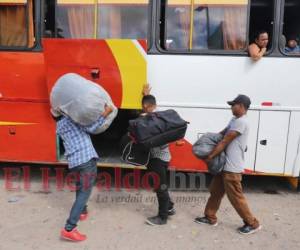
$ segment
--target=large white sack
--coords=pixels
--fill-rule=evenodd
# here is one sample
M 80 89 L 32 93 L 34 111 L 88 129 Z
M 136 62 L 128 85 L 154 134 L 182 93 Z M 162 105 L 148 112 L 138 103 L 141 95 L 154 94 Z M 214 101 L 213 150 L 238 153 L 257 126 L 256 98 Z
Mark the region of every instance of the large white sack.
M 104 111 L 105 104 L 113 107 L 113 111 L 106 119 L 103 125 L 97 129 L 96 134 L 104 132 L 110 125 L 116 116 L 117 114 L 117 109 L 114 105 L 108 93 L 100 86 L 91 81 L 90 81 L 79 75 L 74 73 L 69 73 L 60 77 L 56 82 L 51 91 L 50 95 L 51 111 L 54 116 L 58 116 L 62 114 L 65 114 L 78 124 L 85 126 L 90 125 L 97 120 Z

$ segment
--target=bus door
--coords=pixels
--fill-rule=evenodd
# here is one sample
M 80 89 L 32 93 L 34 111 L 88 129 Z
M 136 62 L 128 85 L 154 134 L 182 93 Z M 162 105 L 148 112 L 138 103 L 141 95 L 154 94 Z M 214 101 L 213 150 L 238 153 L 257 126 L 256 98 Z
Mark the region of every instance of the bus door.
M 255 167 L 255 171 L 263 173 L 284 174 L 284 169 L 286 157 L 287 143 L 288 134 L 290 118 L 290 112 L 286 111 L 260 111 L 259 125 L 258 134 L 257 147 Z
M 52 136 L 55 134 L 55 127 L 50 115 L 47 91 L 45 80 L 44 62 L 43 55 L 37 48 L 36 29 L 36 25 L 39 21 L 35 15 L 36 5 L 37 1 L 31 0 L 5 0 L 0 2 L 0 139 L 0 161 L 18 161 L 23 162 L 27 161 L 46 162 L 55 161 L 56 157 L 56 143 Z
M 115 146 L 127 130 L 128 120 L 137 114 L 134 110 L 141 109 L 142 88 L 147 81 L 147 43 L 148 17 L 149 0 L 136 0 L 132 1 L 124 0 L 75 0 L 57 0 L 54 7 L 48 4 L 44 34 L 44 38 L 42 42 L 45 60 L 48 94 L 59 77 L 70 72 L 76 73 L 104 87 L 111 97 L 114 103 L 120 110 L 115 121 L 105 133 L 92 136 L 95 149 L 101 156 L 101 160 L 108 164 L 119 162 L 120 157 L 118 147 Z M 63 160 L 63 147 L 58 139 L 58 160 Z

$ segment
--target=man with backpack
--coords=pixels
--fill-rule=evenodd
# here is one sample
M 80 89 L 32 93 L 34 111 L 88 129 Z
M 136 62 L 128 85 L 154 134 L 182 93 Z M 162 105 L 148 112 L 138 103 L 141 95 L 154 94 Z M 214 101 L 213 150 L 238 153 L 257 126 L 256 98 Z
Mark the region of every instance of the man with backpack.
M 155 191 L 157 196 L 159 208 L 158 209 L 159 211 L 157 216 L 147 218 L 146 223 L 150 225 L 162 225 L 166 224 L 169 215 L 174 215 L 175 213 L 174 203 L 171 201 L 168 190 L 167 181 L 167 173 L 168 167 L 171 157 L 168 145 L 165 145 L 157 147 L 151 148 L 150 153 L 150 159 L 147 165 L 147 172 L 153 173 L 157 176 L 158 184 L 154 191 Z M 150 88 L 148 84 L 144 86 L 142 102 L 143 115 L 150 114 L 156 110 L 156 100 L 154 96 L 150 94 Z

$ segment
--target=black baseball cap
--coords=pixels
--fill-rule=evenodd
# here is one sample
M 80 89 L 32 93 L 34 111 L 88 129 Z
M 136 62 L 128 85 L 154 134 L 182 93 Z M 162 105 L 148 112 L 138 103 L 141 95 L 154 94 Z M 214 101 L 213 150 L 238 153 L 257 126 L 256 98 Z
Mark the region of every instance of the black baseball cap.
M 226 102 L 228 103 L 228 104 L 232 106 L 236 104 L 243 104 L 246 109 L 248 109 L 250 107 L 251 101 L 249 97 L 245 95 L 240 94 L 240 95 L 237 96 L 234 100 Z

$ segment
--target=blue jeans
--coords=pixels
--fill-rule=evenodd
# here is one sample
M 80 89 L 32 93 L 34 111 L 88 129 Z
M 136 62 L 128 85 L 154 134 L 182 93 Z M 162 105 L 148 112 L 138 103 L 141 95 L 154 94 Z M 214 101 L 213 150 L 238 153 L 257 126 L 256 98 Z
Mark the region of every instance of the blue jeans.
M 71 169 L 72 174 L 76 175 L 77 179 L 76 184 L 76 198 L 74 202 L 68 219 L 66 223 L 65 228 L 67 231 L 71 231 L 76 227 L 80 217 L 80 214 L 86 212 L 86 205 L 91 194 L 92 188 L 95 182 L 97 175 L 97 163 L 96 159 L 91 159 L 90 161 L 81 165 Z

